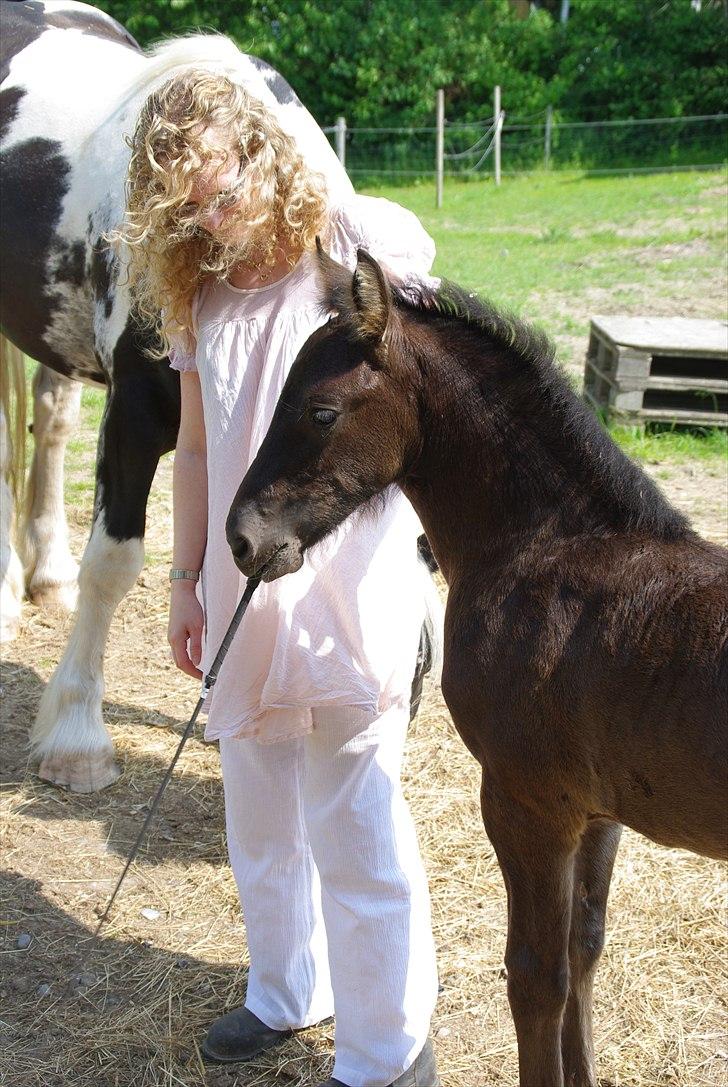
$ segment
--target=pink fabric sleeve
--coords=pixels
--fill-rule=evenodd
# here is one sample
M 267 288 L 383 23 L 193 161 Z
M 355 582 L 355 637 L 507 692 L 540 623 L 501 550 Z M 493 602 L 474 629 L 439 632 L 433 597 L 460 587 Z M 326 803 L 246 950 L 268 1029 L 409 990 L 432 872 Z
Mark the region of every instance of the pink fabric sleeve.
M 435 258 L 435 243 L 412 212 L 387 199 L 362 196 L 357 195 L 352 201 L 337 208 L 332 215 L 331 256 L 353 269 L 356 263 L 356 250 L 361 247 L 382 264 L 406 290 L 411 285 L 426 283 L 440 285 L 429 274 Z
M 183 350 L 173 344 L 172 343 L 169 354 L 169 364 L 172 369 L 181 372 L 192 372 L 197 370 L 195 354 Z
M 196 356 L 196 345 L 197 319 L 199 307 L 200 294 L 199 290 L 193 299 L 191 316 L 194 335 L 190 334 L 191 343 L 186 342 L 187 337 L 179 336 L 174 336 L 170 338 L 169 364 L 172 369 L 182 372 L 197 371 Z

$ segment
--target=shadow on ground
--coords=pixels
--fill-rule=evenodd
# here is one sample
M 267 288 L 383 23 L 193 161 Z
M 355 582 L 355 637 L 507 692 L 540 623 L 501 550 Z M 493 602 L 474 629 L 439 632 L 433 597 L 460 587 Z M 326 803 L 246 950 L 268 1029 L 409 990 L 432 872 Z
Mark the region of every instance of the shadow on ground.
M 0 992 L 3 1010 L 0 1052 L 0 1081 L 7 1087 L 138 1087 L 149 1084 L 203 1084 L 207 1087 L 241 1087 L 299 1082 L 302 1062 L 308 1071 L 320 1064 L 321 1079 L 325 1078 L 328 1056 L 319 1031 L 300 1032 L 266 1059 L 247 1066 L 203 1066 L 198 1048 L 207 1024 L 224 1010 L 239 1003 L 247 981 L 245 968 L 209 963 L 190 955 L 177 955 L 154 946 L 151 942 L 108 933 L 99 938 L 44 895 L 38 882 L 7 871 L 0 882 L 4 922 Z M 28 948 L 17 949 L 18 937 L 31 937 Z

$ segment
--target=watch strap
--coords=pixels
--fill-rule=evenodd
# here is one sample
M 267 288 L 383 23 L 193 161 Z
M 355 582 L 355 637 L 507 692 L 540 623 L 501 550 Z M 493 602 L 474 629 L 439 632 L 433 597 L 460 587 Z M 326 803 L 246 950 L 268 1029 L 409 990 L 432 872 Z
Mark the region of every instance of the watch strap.
M 196 582 L 199 578 L 199 571 L 177 568 L 171 568 L 169 572 L 169 578 L 170 582 L 177 580 L 188 580 Z

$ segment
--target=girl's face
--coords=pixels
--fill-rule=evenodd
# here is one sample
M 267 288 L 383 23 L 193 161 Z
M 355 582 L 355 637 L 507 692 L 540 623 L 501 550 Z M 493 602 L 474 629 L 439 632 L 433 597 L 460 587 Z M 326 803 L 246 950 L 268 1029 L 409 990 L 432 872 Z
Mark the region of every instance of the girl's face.
M 200 227 L 224 244 L 234 246 L 244 243 L 247 233 L 245 223 L 238 222 L 231 228 L 228 220 L 239 214 L 243 196 L 236 184 L 239 178 L 242 164 L 238 152 L 229 148 L 229 135 L 213 128 L 206 128 L 200 140 L 213 157 L 200 170 L 195 179 L 188 201 L 179 211 L 180 216 L 193 216 Z

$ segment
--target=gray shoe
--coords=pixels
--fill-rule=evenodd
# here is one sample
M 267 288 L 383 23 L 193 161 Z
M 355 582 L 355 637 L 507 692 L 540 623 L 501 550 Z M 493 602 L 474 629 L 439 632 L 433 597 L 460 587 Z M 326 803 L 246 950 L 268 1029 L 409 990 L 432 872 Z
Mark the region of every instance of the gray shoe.
M 217 1062 L 241 1062 L 251 1059 L 260 1053 L 279 1044 L 291 1036 L 292 1030 L 275 1030 L 266 1025 L 244 1006 L 219 1018 L 212 1023 L 202 1044 L 202 1053 L 207 1059 Z
M 389 1087 L 441 1087 L 441 1082 L 436 1069 L 434 1053 L 431 1041 L 428 1040 L 412 1066 L 392 1083 Z M 348 1087 L 337 1079 L 331 1077 L 319 1087 Z

